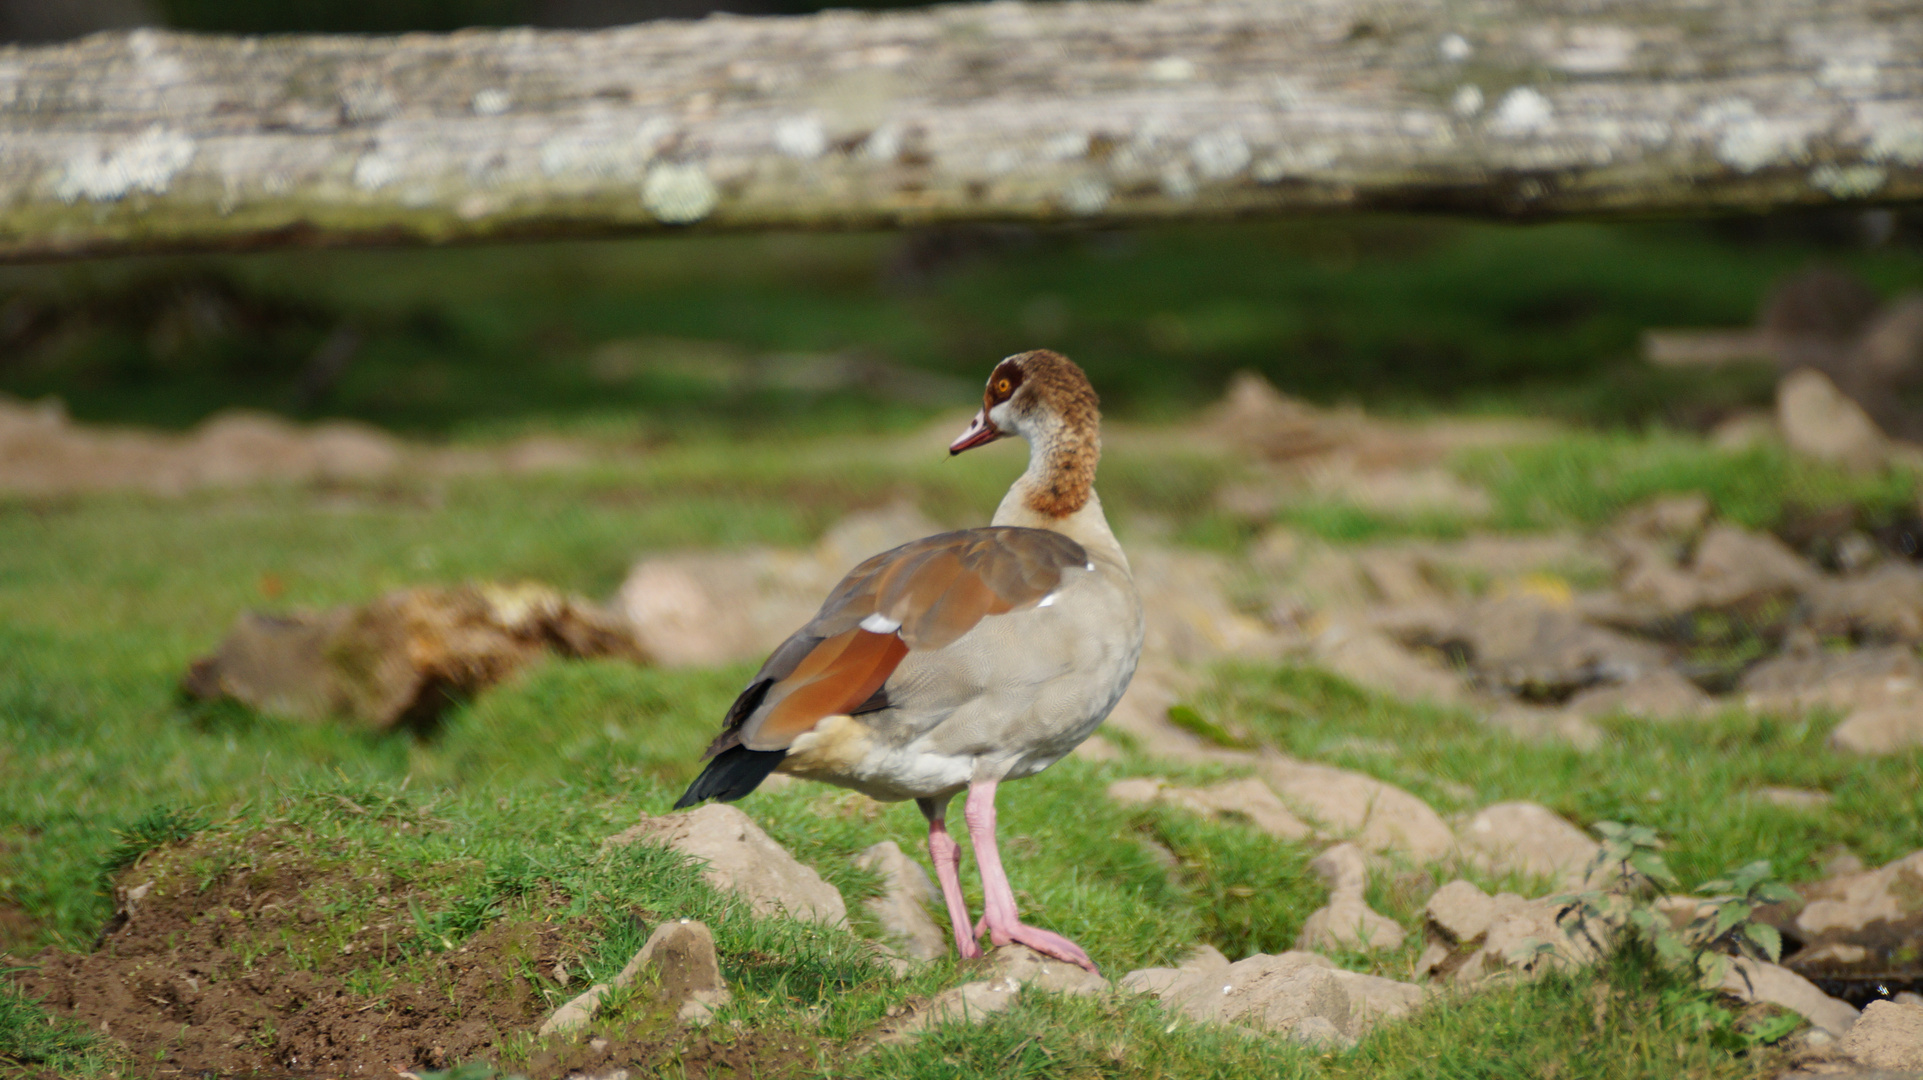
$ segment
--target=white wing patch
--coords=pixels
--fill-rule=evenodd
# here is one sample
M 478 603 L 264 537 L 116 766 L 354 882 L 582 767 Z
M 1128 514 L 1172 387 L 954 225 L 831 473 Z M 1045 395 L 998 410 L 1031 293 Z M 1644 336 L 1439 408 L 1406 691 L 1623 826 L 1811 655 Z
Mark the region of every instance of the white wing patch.
M 896 632 L 901 626 L 900 621 L 889 618 L 881 613 L 877 612 L 870 615 L 861 621 L 859 625 L 861 629 L 878 634 L 886 634 Z
M 1045 608 L 1053 605 L 1057 596 L 1057 592 L 1050 592 L 1041 599 L 1036 606 L 1039 608 Z

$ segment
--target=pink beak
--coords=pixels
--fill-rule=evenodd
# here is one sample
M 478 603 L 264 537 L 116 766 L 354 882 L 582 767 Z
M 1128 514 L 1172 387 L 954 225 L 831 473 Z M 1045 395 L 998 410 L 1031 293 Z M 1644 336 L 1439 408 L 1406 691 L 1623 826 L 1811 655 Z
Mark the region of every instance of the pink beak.
M 965 430 L 950 446 L 951 456 L 972 448 L 987 444 L 1006 435 L 987 416 L 986 410 L 981 410 L 973 419 Z

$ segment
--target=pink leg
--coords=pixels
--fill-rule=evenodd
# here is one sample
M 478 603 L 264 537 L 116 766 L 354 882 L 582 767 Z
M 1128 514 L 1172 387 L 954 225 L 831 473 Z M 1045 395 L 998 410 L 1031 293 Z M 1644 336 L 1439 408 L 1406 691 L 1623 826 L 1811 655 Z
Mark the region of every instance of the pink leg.
M 1052 932 L 1029 926 L 1020 921 L 1011 887 L 1003 869 L 996 840 L 996 816 L 994 802 L 997 780 L 972 782 L 965 804 L 964 813 L 983 885 L 985 914 L 982 921 L 992 943 L 998 946 L 1018 942 L 1046 955 L 1076 964 L 1094 973 L 1100 973 L 1084 950 L 1066 938 Z
M 964 959 L 981 957 L 983 953 L 970 926 L 967 904 L 963 895 L 959 879 L 960 852 L 958 843 L 945 829 L 945 815 L 947 803 L 945 799 L 938 804 L 931 800 L 920 800 L 921 807 L 929 822 L 929 850 L 950 918 L 959 955 Z

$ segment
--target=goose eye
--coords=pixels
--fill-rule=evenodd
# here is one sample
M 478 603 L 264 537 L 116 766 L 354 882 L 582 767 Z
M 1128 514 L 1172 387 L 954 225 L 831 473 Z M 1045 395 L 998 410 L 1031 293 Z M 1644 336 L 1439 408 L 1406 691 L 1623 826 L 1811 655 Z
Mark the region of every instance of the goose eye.
M 998 381 L 996 385 L 996 392 L 1000 395 L 1006 395 L 1010 393 L 1012 386 L 1010 379 L 1004 378 Z

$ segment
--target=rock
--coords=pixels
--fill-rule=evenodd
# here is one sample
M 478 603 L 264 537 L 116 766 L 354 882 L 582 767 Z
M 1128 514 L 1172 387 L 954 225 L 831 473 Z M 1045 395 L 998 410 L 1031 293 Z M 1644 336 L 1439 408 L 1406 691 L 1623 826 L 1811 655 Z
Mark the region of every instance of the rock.
M 185 693 L 204 700 L 229 698 L 266 712 L 312 721 L 340 715 L 381 731 L 403 724 L 429 726 L 448 705 L 500 681 L 549 650 L 569 657 L 614 657 L 641 663 L 649 658 L 621 621 L 585 601 L 538 585 L 479 584 L 447 588 L 415 588 L 388 594 L 364 606 L 279 616 L 245 613 L 214 654 L 194 661 L 181 683 Z
M 1820 637 L 1913 643 L 1923 640 L 1923 569 L 1907 563 L 1885 562 L 1857 576 L 1825 579 L 1807 593 L 1810 630 Z
M 1291 952 L 1278 955 L 1258 954 L 1232 964 L 1214 980 L 1195 980 L 1194 991 L 1177 1004 L 1190 1017 L 1201 1021 L 1242 1022 L 1262 1030 L 1285 1034 L 1307 1017 L 1319 1017 L 1329 1022 L 1339 1033 L 1346 1034 L 1351 1008 L 1348 997 L 1328 960 L 1313 953 Z
M 989 1015 L 1009 1008 L 1024 987 L 1048 992 L 1076 995 L 1097 994 L 1109 989 L 1105 979 L 1077 966 L 1048 958 L 1016 943 L 991 950 L 984 961 L 990 977 L 961 984 L 937 995 L 928 1005 L 879 1039 L 886 1044 L 911 1040 L 932 1025 L 952 1021 L 982 1023 Z
M 756 549 L 742 552 L 678 554 L 653 557 L 637 563 L 619 589 L 614 603 L 646 650 L 664 666 L 710 666 L 762 657 L 815 614 L 822 596 L 834 584 L 816 560 L 803 553 Z
M 1458 702 L 1466 696 L 1460 679 L 1455 673 L 1410 651 L 1383 632 L 1334 622 L 1312 640 L 1312 654 L 1319 664 L 1363 687 L 1409 701 Z
M 1495 915 L 1494 900 L 1472 883 L 1459 879 L 1443 884 L 1425 904 L 1425 915 L 1430 926 L 1438 930 L 1453 944 L 1466 944 L 1483 937 Z
M 661 998 L 671 1003 L 680 1002 L 676 1018 L 682 1022 L 705 1022 L 716 1008 L 729 1002 L 732 996 L 720 973 L 713 937 L 706 925 L 693 920 L 681 919 L 659 926 L 640 951 L 617 977 L 615 985 L 625 985 L 639 970 L 652 968 L 659 981 Z
M 1800 595 L 1822 587 L 1825 580 L 1818 570 L 1773 536 L 1749 531 L 1728 523 L 1715 523 L 1703 531 L 1688 567 L 1677 565 L 1678 541 L 1652 538 L 1644 533 L 1618 532 L 1613 542 L 1619 556 L 1618 587 L 1625 608 L 1609 621 L 1647 622 L 1652 617 L 1678 616 L 1703 608 L 1725 608 L 1758 604 L 1771 599 Z
M 1580 715 L 1569 710 L 1535 708 L 1520 703 L 1508 702 L 1482 716 L 1485 724 L 1527 742 L 1563 742 L 1585 752 L 1596 750 L 1605 740 L 1606 736 L 1603 730 Z
M 1826 808 L 1833 803 L 1835 797 L 1827 792 L 1774 786 L 1764 786 L 1752 792 L 1756 797 L 1777 806 L 1793 809 L 1814 811 Z
M 1394 605 L 1422 603 L 1441 599 L 1445 594 L 1436 582 L 1433 567 L 1420 549 L 1400 547 L 1366 549 L 1355 553 L 1356 563 L 1368 583 L 1383 602 Z
M 1109 796 L 1119 802 L 1138 803 L 1157 801 L 1180 807 L 1208 817 L 1240 817 L 1272 836 L 1288 840 L 1306 840 L 1316 836 L 1315 830 L 1291 813 L 1274 792 L 1258 780 L 1247 778 L 1218 783 L 1207 788 L 1174 787 L 1156 779 L 1133 779 L 1114 782 L 1108 790 Z
M 1186 955 L 1177 967 L 1139 969 L 1124 976 L 1117 984 L 1121 989 L 1134 993 L 1146 993 L 1161 997 L 1177 982 L 1192 977 L 1217 978 L 1230 967 L 1230 962 L 1220 951 L 1207 944 L 1198 944 Z
M 1714 507 L 1703 492 L 1689 492 L 1658 497 L 1623 511 L 1613 524 L 1612 531 L 1620 535 L 1634 536 L 1654 541 L 1690 542 L 1694 540 L 1708 524 Z
M 1648 719 L 1664 719 L 1702 716 L 1714 708 L 1714 701 L 1692 682 L 1671 669 L 1659 668 L 1641 674 L 1625 682 L 1594 686 L 1577 694 L 1565 704 L 1570 712 L 1585 717 L 1624 715 Z
M 1888 460 L 1890 449 L 1886 436 L 1861 406 L 1842 393 L 1827 376 L 1808 367 L 1787 374 L 1778 386 L 1777 418 L 1787 444 L 1794 451 L 1855 471 L 1877 470 Z
M 947 933 L 929 913 L 943 903 L 927 873 L 919 864 L 907 856 L 894 841 L 882 841 L 863 851 L 856 859 L 856 864 L 881 875 L 884 885 L 883 895 L 866 900 L 865 907 L 874 914 L 882 929 L 886 943 L 900 955 L 915 960 L 927 961 L 946 957 L 950 947 Z
M 1368 860 L 1362 850 L 1351 843 L 1339 843 L 1328 848 L 1311 861 L 1310 869 L 1325 881 L 1333 892 L 1363 892 L 1368 884 Z
M 1820 708 L 1842 712 L 1923 701 L 1923 664 L 1909 648 L 1890 646 L 1839 653 L 1813 648 L 1805 650 L 1788 649 L 1747 671 L 1738 684 L 1746 708 L 1756 711 L 1795 713 Z
M 1457 833 L 1461 843 L 1476 865 L 1495 875 L 1514 873 L 1550 880 L 1563 890 L 1582 889 L 1589 866 L 1601 848 L 1596 841 L 1548 808 L 1531 802 L 1509 802 L 1492 805 L 1476 813 Z
M 1338 968 L 1332 971 L 1350 999 L 1351 1017 L 1348 1033 L 1357 1039 L 1382 1023 L 1404 1017 L 1418 1008 L 1427 998 L 1428 992 L 1420 985 L 1345 970 Z
M 1299 950 L 1276 955 L 1258 954 L 1230 965 L 1210 965 L 1193 969 L 1153 969 L 1128 975 L 1123 988 L 1154 994 L 1168 1008 L 1199 1022 L 1234 1023 L 1288 1036 L 1306 1042 L 1348 1045 L 1376 1024 L 1408 1014 L 1421 1003 L 1426 994 L 1421 987 L 1341 970 L 1324 957 Z
M 1320 949 L 1392 950 L 1400 947 L 1406 937 L 1402 927 L 1394 921 L 1372 910 L 1364 898 L 1368 878 L 1366 857 L 1353 843 L 1336 844 L 1311 862 L 1311 868 L 1331 884 L 1330 902 L 1307 917 L 1296 942 L 1296 950 Z
M 1146 613 L 1144 653 L 1184 663 L 1208 662 L 1227 656 L 1272 657 L 1279 654 L 1279 640 L 1260 620 L 1236 611 L 1227 598 L 1224 585 L 1231 571 L 1225 559 L 1204 552 L 1180 551 L 1137 545 L 1129 554 L 1133 574 Z
M 1795 888 L 1805 900 L 1800 909 L 1767 908 L 1763 916 L 1780 928 L 1787 939 L 1801 942 L 1803 947 L 1785 959 L 1782 965 L 1802 977 L 1829 984 L 1831 980 L 1861 984 L 1915 978 L 1917 944 L 1923 941 L 1923 851 L 1918 851 L 1873 870 L 1862 870 L 1860 860 L 1844 851 L 1830 861 L 1831 878 Z
M 1261 774 L 1286 805 L 1331 837 L 1352 840 L 1365 851 L 1400 851 L 1419 863 L 1445 858 L 1454 846 L 1454 835 L 1431 807 L 1406 791 L 1363 774 L 1273 755 L 1262 758 Z
M 1698 587 L 1697 607 L 1727 607 L 1785 595 L 1799 595 L 1815 587 L 1822 578 L 1819 571 L 1777 538 L 1768 534 L 1752 532 L 1728 523 L 1717 523 L 1706 530 L 1697 546 L 1691 568 Z
M 1193 956 L 1180 968 L 1147 969 L 1130 973 L 1122 982 L 1123 989 L 1156 995 L 1167 1007 L 1197 1021 L 1239 1023 L 1264 1030 L 1287 1033 L 1301 1041 L 1346 1045 L 1378 1024 L 1404 1016 L 1421 1004 L 1427 993 L 1419 986 L 1342 970 L 1320 955 L 1299 951 L 1275 955 L 1258 954 L 1232 965 L 1211 949 L 1206 955 Z
M 1370 909 L 1361 893 L 1336 893 L 1331 898 L 1330 903 L 1309 914 L 1294 946 L 1299 950 L 1315 950 L 1392 951 L 1401 947 L 1405 939 L 1405 932 L 1397 922 Z
M 1806 979 L 1781 966 L 1738 956 L 1720 985 L 1723 991 L 1743 1001 L 1761 1001 L 1771 1003 L 1802 1015 L 1814 1026 L 1838 1037 L 1844 1036 L 1858 1018 L 1858 1010 L 1847 1003 L 1828 996 Z
M 1891 923 L 1923 918 L 1923 851 L 1918 851 L 1876 869 L 1841 875 L 1798 889 L 1806 901 L 1793 922 L 1802 936 L 1811 941 L 1834 940 L 1835 933 L 1861 931 L 1878 922 Z
M 1674 617 L 1694 611 L 1701 603 L 1701 586 L 1697 579 L 1679 564 L 1676 544 L 1631 536 L 1617 536 L 1614 545 L 1618 553 L 1617 584 L 1620 611 L 1611 611 L 1604 620 L 1618 624 L 1647 621 L 1652 617 Z
M 576 1029 L 590 1023 L 606 993 L 629 986 L 644 970 L 652 973 L 659 983 L 659 999 L 671 1004 L 680 1003 L 677 1018 L 683 1022 L 703 1022 L 715 1008 L 731 1000 L 731 995 L 721 975 L 712 933 L 704 923 L 683 918 L 658 927 L 628 964 L 609 983 L 598 983 L 557 1009 L 537 1032 L 543 1037 Z
M 1893 704 L 1859 709 L 1853 712 L 1831 732 L 1827 743 L 1834 749 L 1862 755 L 1885 755 L 1899 753 L 1923 745 L 1923 700 L 1906 704 Z
M 1568 934 L 1558 919 L 1565 906 L 1554 898 L 1531 900 L 1505 892 L 1491 898 L 1467 881 L 1454 881 L 1440 888 L 1425 907 L 1428 944 L 1417 963 L 1418 973 L 1468 986 L 1502 974 L 1537 976 L 1553 967 L 1570 968 L 1593 964 L 1611 944 L 1613 928 L 1603 925 L 1589 925 L 1586 934 Z
M 758 916 L 785 914 L 792 918 L 836 925 L 845 925 L 846 906 L 838 890 L 772 840 L 747 814 L 729 804 L 709 803 L 694 809 L 643 820 L 603 842 L 605 847 L 642 841 L 664 845 L 707 863 L 702 874 L 713 887 L 742 896 Z
M 1872 1001 L 1863 1010 L 1859 1019 L 1842 1038 L 1842 1050 L 1863 1065 L 1881 1069 L 1923 1071 L 1923 1005 L 1898 1003 L 1894 1001 Z
M 1661 649 L 1618 633 L 1588 624 L 1572 607 L 1556 606 L 1535 595 L 1513 595 L 1480 602 L 1464 617 L 1461 627 L 1462 640 L 1469 647 L 1478 676 L 1487 684 L 1527 696 L 1560 696 L 1598 682 L 1625 681 L 1665 666 Z
M 943 531 L 942 526 L 925 516 L 912 502 L 899 501 L 885 507 L 851 513 L 824 533 L 814 548 L 813 555 L 824 577 L 837 582 L 857 565 L 874 555 Z
M 1342 444 L 1349 436 L 1349 425 L 1312 406 L 1281 394 L 1259 374 L 1245 371 L 1234 374 L 1221 402 L 1211 409 L 1204 420 L 1204 429 L 1265 459 L 1286 460 L 1321 454 Z
M 614 605 L 650 654 L 667 666 L 706 666 L 762 658 L 814 615 L 822 599 L 855 564 L 877 553 L 941 530 L 910 505 L 899 505 L 851 514 L 829 530 L 811 551 L 758 548 L 735 552 L 698 552 L 653 556 L 636 563 L 618 591 Z
M 1191 948 L 1179 962 L 1177 970 L 1183 971 L 1210 972 L 1225 970 L 1231 963 L 1221 951 L 1212 945 L 1205 943 L 1199 943 Z

